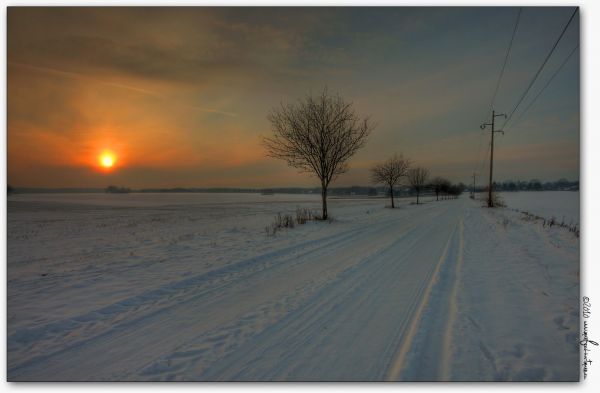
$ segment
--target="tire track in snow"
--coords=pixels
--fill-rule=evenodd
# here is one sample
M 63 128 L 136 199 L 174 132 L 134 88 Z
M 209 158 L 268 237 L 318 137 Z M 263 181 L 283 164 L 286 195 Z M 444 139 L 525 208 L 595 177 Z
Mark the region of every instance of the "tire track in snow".
M 310 291 L 296 289 L 289 295 L 279 301 L 258 306 L 258 309 L 241 318 L 242 324 L 237 320 L 226 326 L 217 328 L 195 339 L 194 342 L 186 343 L 183 347 L 188 354 L 180 355 L 181 351 L 176 352 L 168 356 L 151 363 L 140 372 L 139 377 L 150 376 L 154 379 L 166 380 L 175 379 L 194 379 L 193 375 L 200 375 L 206 367 L 227 355 L 232 353 L 244 343 L 237 340 L 225 343 L 226 349 L 219 345 L 215 346 L 214 343 L 223 341 L 211 339 L 212 337 L 223 338 L 237 334 L 242 330 L 246 337 L 246 341 L 263 332 L 280 321 L 285 315 L 298 310 L 304 317 L 307 313 L 307 306 L 312 306 L 329 287 L 355 273 L 358 269 L 373 262 L 379 257 L 390 251 L 398 243 L 398 240 L 364 258 L 334 275 L 317 277 L 316 281 L 310 283 Z M 256 315 L 261 313 L 267 313 L 272 314 L 272 320 L 266 322 L 266 326 L 259 326 L 266 321 L 259 321 Z M 348 291 L 337 296 L 338 302 L 356 289 L 352 287 Z M 276 309 L 283 305 L 283 310 Z M 298 346 L 309 344 L 305 342 Z M 405 232 L 409 233 L 414 227 Z M 292 349 L 289 353 L 295 353 Z M 289 321 L 297 320 L 293 318 Z
M 84 314 L 31 329 L 22 329 L 8 337 L 9 353 L 19 350 L 22 355 L 32 352 L 38 352 L 41 344 L 45 341 L 50 342 L 50 347 L 45 349 L 46 354 L 21 361 L 8 371 L 14 372 L 30 363 L 45 359 L 55 353 L 85 344 L 89 340 L 93 340 L 117 330 L 151 317 L 155 317 L 163 311 L 172 311 L 174 307 L 180 307 L 186 303 L 226 289 L 226 288 L 261 272 L 277 263 L 277 267 L 328 248 L 333 244 L 340 246 L 355 239 L 357 235 L 374 230 L 368 227 L 355 229 L 321 239 L 313 240 L 248 259 L 187 279 L 181 280 Z M 62 337 L 68 334 L 75 337 L 67 348 L 62 347 Z M 275 262 L 269 259 L 281 255 L 287 258 Z M 30 345 L 29 350 L 21 350 L 22 345 Z M 306 247 L 314 244 L 318 246 L 306 250 Z M 59 342 L 52 346 L 54 338 Z M 302 251 L 298 254 L 293 254 L 298 250 Z M 190 291 L 191 296 L 184 297 Z M 13 356 L 12 362 L 16 361 Z M 183 300 L 178 298 L 184 296 Z
M 426 285 L 424 292 L 416 309 L 412 314 L 412 318 L 409 326 L 404 335 L 403 340 L 387 372 L 386 380 L 391 381 L 395 381 L 400 379 L 403 370 L 410 350 L 417 335 L 421 321 L 423 313 L 429 302 L 429 298 L 442 266 L 446 260 L 456 229 L 455 227 L 449 235 L 442 253 L 440 257 L 425 281 Z M 414 300 L 419 300 L 419 297 Z
M 310 292 L 302 291 L 286 297 L 284 313 L 270 309 L 282 304 L 280 300 L 256 306 L 259 311 L 269 313 L 272 317 L 265 326 L 251 326 L 259 322 L 264 325 L 264 321 L 259 321 L 255 315 L 258 311 L 253 311 L 240 319 L 249 322 L 241 325 L 236 320 L 224 327 L 218 327 L 213 331 L 205 333 L 180 347 L 175 353 L 188 352 L 190 356 L 168 355 L 146 365 L 138 378 L 147 378 L 163 380 L 178 379 L 189 380 L 206 379 L 210 380 L 221 379 L 218 372 L 213 370 L 208 374 L 202 374 L 207 366 L 232 353 L 245 343 L 239 340 L 235 342 L 226 342 L 226 348 L 221 347 L 220 342 L 214 347 L 211 337 L 227 337 L 242 330 L 247 341 L 260 334 L 272 336 L 274 327 L 278 332 L 299 320 L 311 320 L 315 304 L 319 304 L 319 313 L 327 314 L 325 305 L 322 300 L 332 288 L 336 288 L 340 282 L 347 283 L 348 277 L 361 277 L 360 281 L 364 281 L 364 276 L 358 276 L 358 272 L 368 269 L 366 273 L 372 275 L 382 269 L 380 265 L 376 263 L 379 257 L 388 253 L 399 243 L 416 230 L 421 225 L 403 222 L 400 227 L 401 233 L 394 232 L 390 235 L 389 226 L 381 227 L 375 232 L 370 233 L 372 237 L 380 238 L 379 233 L 392 237 L 393 241 L 382 247 L 372 246 L 369 253 L 354 264 L 342 263 L 343 270 L 333 275 L 329 274 L 316 278 L 310 287 Z M 349 287 L 348 292 L 340 292 L 335 298 L 335 304 L 339 304 L 350 292 L 355 291 L 356 287 Z M 288 351 L 293 354 L 311 343 L 303 342 L 293 350 L 287 345 Z M 433 219 L 442 213 L 435 209 L 431 211 L 421 212 Z M 344 249 L 344 245 L 340 244 L 334 249 L 328 251 L 332 254 L 338 253 L 337 249 Z M 310 331 L 313 327 L 292 330 Z M 378 270 L 374 270 L 374 265 L 379 266 Z M 327 307 L 329 311 L 336 306 Z
M 74 338 L 70 345 L 80 344 L 102 332 L 109 326 L 113 329 L 120 327 L 124 323 L 128 323 L 150 315 L 154 315 L 158 312 L 219 290 L 223 290 L 228 286 L 273 267 L 280 268 L 283 264 L 297 262 L 301 258 L 325 249 L 331 249 L 332 244 L 339 248 L 358 237 L 371 233 L 384 230 L 395 223 L 394 219 L 389 219 L 374 227 L 369 226 L 356 228 L 329 236 L 304 242 L 253 257 L 189 278 L 177 281 L 86 313 L 50 323 L 31 329 L 22 329 L 10 335 L 7 340 L 11 363 L 17 361 L 12 354 L 18 351 L 23 355 L 38 349 L 43 342 L 57 338 L 61 340 L 63 335 L 69 334 Z M 27 360 L 21 360 L 19 365 L 10 368 L 17 368 Z
M 452 343 L 453 331 L 456 322 L 456 318 L 458 311 L 458 292 L 461 281 L 461 277 L 464 255 L 464 220 L 461 218 L 459 225 L 459 245 L 458 254 L 454 274 L 454 281 L 449 302 L 449 314 L 444 337 L 444 341 L 442 363 L 442 371 L 441 376 L 442 380 L 447 381 L 451 380 Z
M 436 209 L 441 210 L 445 218 L 438 221 L 426 216 L 408 235 L 397 239 L 372 260 L 361 263 L 361 268 L 350 270 L 348 274 L 331 283 L 318 292 L 301 308 L 228 357 L 221 360 L 205 372 L 187 375 L 185 379 L 202 380 L 306 380 L 319 381 L 382 380 L 395 352 L 405 333 L 426 290 L 448 237 L 445 233 L 453 230 L 452 225 L 438 227 L 432 223 L 443 222 L 449 218 L 454 222 L 455 211 L 450 211 L 447 206 L 436 205 Z M 273 364 L 269 359 L 278 359 Z
M 191 301 L 196 303 L 210 294 L 215 294 L 229 288 L 236 283 L 242 283 L 252 276 L 260 278 L 265 269 L 260 269 L 256 271 L 252 270 L 249 275 L 241 275 L 235 280 L 224 285 L 215 287 L 208 291 L 198 294 L 197 289 L 198 282 L 183 280 L 176 285 L 174 289 L 191 289 L 191 296 L 182 299 L 174 304 L 168 304 L 159 310 L 151 309 L 149 314 L 126 320 L 118 326 L 61 350 L 23 363 L 19 366 L 9 369 L 13 380 L 15 375 L 26 375 L 30 372 L 35 373 L 35 366 L 41 366 L 52 358 L 57 361 L 63 355 L 68 357 L 69 350 L 73 349 L 77 352 L 83 351 L 88 344 L 100 343 L 106 341 L 106 345 L 117 345 L 115 339 L 122 336 L 127 331 L 135 330 L 139 326 L 143 327 L 145 331 L 151 332 L 154 325 L 162 323 L 163 319 L 175 314 L 178 308 L 183 310 L 192 306 Z M 309 242 L 318 246 L 301 254 L 289 256 L 292 250 L 301 250 L 306 247 L 305 243 L 286 248 L 284 253 L 281 249 L 269 255 L 274 256 L 284 256 L 284 261 L 274 262 L 270 265 L 283 271 L 290 262 L 297 264 L 306 263 L 301 261 L 314 253 L 325 250 L 330 253 L 355 243 L 357 238 L 376 238 L 379 233 L 387 233 L 391 226 L 398 225 L 398 219 L 394 218 L 381 222 L 377 222 L 378 225 L 357 228 L 326 238 L 327 242 L 322 239 Z M 430 210 L 419 210 L 415 209 L 402 219 L 415 215 L 425 216 L 430 221 L 439 213 L 439 209 L 428 208 Z M 159 299 L 169 294 L 159 290 L 155 293 Z M 184 335 L 190 333 L 181 327 L 177 335 Z M 239 264 L 247 263 L 252 267 L 252 263 L 247 260 Z M 249 261 L 261 260 L 258 256 Z M 116 334 L 115 338 L 111 337 L 112 334 Z M 403 223 L 410 228 L 410 224 Z M 132 335 L 131 340 L 136 338 Z

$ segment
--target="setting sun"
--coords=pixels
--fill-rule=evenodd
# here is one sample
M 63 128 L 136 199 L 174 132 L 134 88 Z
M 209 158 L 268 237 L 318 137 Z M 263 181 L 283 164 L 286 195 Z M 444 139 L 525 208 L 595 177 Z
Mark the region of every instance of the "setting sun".
M 113 154 L 109 152 L 105 152 L 101 154 L 99 158 L 100 164 L 103 168 L 108 168 L 106 169 L 113 167 L 114 164 L 116 160 L 114 154 Z

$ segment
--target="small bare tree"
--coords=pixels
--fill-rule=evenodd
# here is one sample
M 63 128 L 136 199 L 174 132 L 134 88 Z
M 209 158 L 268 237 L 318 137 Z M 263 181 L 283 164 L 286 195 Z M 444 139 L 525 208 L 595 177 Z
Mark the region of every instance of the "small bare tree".
M 318 96 L 307 95 L 303 100 L 299 100 L 296 104 L 282 104 L 271 112 L 268 117 L 272 126 L 273 136 L 263 139 L 263 143 L 269 156 L 284 160 L 290 166 L 315 175 L 319 178 L 321 185 L 322 207 L 322 219 L 327 219 L 327 192 L 329 184 L 338 175 L 347 171 L 347 162 L 366 142 L 368 136 L 374 127 L 369 118 L 360 118 L 354 109 L 352 103 L 345 101 L 340 95 L 330 95 L 326 89 Z
M 417 204 L 419 204 L 419 196 L 425 185 L 430 172 L 426 168 L 420 167 L 411 168 L 408 172 L 408 179 L 409 183 L 414 191 L 416 192 L 417 196 Z
M 431 186 L 436 195 L 436 201 L 440 200 L 439 199 L 439 194 L 447 191 L 451 184 L 450 181 L 442 177 L 435 177 L 430 183 Z
M 410 166 L 410 161 L 404 158 L 400 155 L 395 154 L 393 157 L 382 163 L 375 165 L 371 170 L 371 179 L 374 184 L 386 184 L 389 188 L 391 200 L 391 207 L 394 208 L 394 197 L 393 190 L 394 186 L 398 184 L 401 178 L 407 175 L 408 170 Z

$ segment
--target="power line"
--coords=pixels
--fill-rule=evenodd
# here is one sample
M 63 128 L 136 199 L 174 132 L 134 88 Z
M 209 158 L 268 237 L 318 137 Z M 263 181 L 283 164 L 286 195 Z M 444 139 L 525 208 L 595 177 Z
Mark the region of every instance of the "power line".
M 573 50 L 569 54 L 561 64 L 543 87 L 523 111 L 519 117 L 513 124 L 519 124 L 520 121 L 535 102 L 556 76 L 566 64 L 575 52 L 579 47 L 578 43 Z
M 519 7 L 516 19 L 506 53 L 505 55 L 503 64 L 500 71 L 490 105 L 488 110 L 486 114 L 486 119 L 488 118 L 492 111 L 495 100 L 497 96 L 506 67 L 507 63 L 518 27 L 522 11 L 522 7 Z M 482 142 L 484 133 L 483 129 L 480 135 L 477 157 L 478 159 L 481 155 Z M 483 156 L 483 160 L 480 166 L 480 172 L 482 172 L 484 168 L 484 164 L 487 158 L 488 150 L 489 149 L 485 149 Z
M 495 89 L 486 117 L 486 119 L 489 118 L 489 114 L 491 113 L 501 83 L 509 56 L 519 23 L 522 10 L 522 7 L 520 7 L 517 16 L 516 21 L 512 33 L 502 67 L 497 81 Z
M 577 7 L 567 22 L 558 38 L 552 47 L 550 51 L 537 71 L 524 92 L 510 114 L 505 121 L 502 128 L 505 128 L 512 118 L 512 117 L 535 82 L 559 43 L 573 19 L 575 15 L 578 11 L 578 7 Z

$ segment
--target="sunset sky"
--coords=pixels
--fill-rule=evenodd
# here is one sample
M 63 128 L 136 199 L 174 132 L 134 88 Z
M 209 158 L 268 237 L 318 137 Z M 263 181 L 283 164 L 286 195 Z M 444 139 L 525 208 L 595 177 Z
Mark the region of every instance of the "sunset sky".
M 245 187 L 316 186 L 317 180 L 267 156 L 259 141 L 271 131 L 266 115 L 272 107 L 326 87 L 353 102 L 358 113 L 370 116 L 378 124 L 365 148 L 352 159 L 349 170 L 332 185 L 369 185 L 368 167 L 398 151 L 433 173 L 467 183 L 474 171 L 481 173 L 490 131 L 481 131 L 513 29 L 518 8 L 482 8 L 48 8 L 8 8 L 8 184 L 19 187 L 105 187 L 110 184 L 133 187 Z M 579 179 L 579 51 L 575 53 L 525 116 L 496 139 L 495 179 Z M 573 12 L 572 8 L 524 8 L 494 109 L 503 113 L 511 111 Z M 521 108 L 538 92 L 579 41 L 579 17 L 578 13 Z

